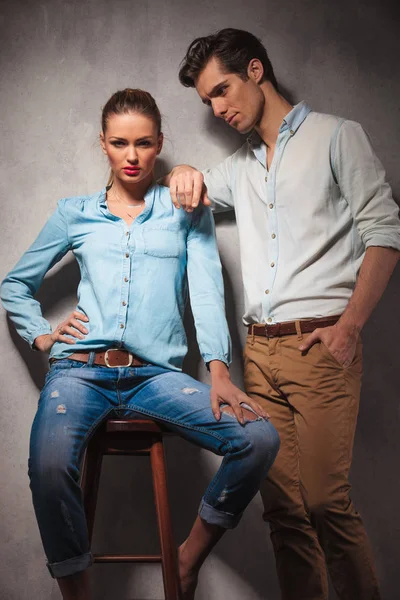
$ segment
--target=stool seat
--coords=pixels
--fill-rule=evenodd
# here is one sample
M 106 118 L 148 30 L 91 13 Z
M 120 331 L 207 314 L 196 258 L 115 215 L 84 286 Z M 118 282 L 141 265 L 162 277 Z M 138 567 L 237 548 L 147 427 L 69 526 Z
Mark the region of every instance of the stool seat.
M 141 563 L 158 562 L 162 565 L 165 600 L 179 600 L 179 588 L 177 575 L 176 550 L 173 539 L 169 504 L 168 499 L 165 462 L 163 443 L 163 437 L 171 434 L 164 425 L 147 418 L 109 418 L 95 431 L 88 445 L 83 466 L 81 482 L 90 543 L 92 538 L 103 455 L 112 455 L 150 456 L 155 504 L 160 541 L 161 553 L 156 555 L 94 554 L 94 562 L 137 562 Z

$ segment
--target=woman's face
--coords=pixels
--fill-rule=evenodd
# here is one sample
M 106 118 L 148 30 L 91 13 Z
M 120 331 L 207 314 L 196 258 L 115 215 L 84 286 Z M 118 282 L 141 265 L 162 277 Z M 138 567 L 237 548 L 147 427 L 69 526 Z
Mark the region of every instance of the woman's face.
M 138 113 L 133 112 L 125 114 L 113 114 L 108 118 L 106 131 L 100 135 L 100 139 L 103 152 L 107 155 L 114 177 L 119 179 L 126 183 L 139 183 L 151 175 L 157 155 L 161 152 L 163 140 L 163 134 L 158 135 L 157 126 L 151 118 Z

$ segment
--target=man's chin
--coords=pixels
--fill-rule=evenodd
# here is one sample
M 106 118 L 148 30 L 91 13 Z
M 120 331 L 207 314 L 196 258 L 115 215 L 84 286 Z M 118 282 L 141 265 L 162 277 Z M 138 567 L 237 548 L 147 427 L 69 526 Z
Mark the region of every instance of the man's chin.
M 243 135 L 250 133 L 252 131 L 253 127 L 247 124 L 241 124 L 241 123 L 236 126 L 230 126 L 234 129 L 239 133 Z

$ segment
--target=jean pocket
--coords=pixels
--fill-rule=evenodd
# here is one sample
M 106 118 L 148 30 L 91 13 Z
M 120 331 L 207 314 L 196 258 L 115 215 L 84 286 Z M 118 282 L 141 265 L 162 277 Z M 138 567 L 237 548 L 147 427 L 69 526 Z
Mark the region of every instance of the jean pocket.
M 87 367 L 87 362 L 73 360 L 71 359 L 66 358 L 62 359 L 57 359 L 50 363 L 50 367 L 47 375 L 63 370 Z

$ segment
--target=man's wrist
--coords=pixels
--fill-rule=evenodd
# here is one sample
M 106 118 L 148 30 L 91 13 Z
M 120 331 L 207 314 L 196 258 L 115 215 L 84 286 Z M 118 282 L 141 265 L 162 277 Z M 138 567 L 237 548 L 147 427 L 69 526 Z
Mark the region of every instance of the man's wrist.
M 357 317 L 351 308 L 347 308 L 344 312 L 340 318 L 337 323 L 337 327 L 345 331 L 350 335 L 359 335 L 361 331 L 363 324 Z
M 173 167 L 169 175 L 170 175 L 170 177 L 177 174 L 181 171 L 185 172 L 189 170 L 194 171 L 196 171 L 196 169 L 190 165 L 186 164 L 181 164 L 174 167 Z

